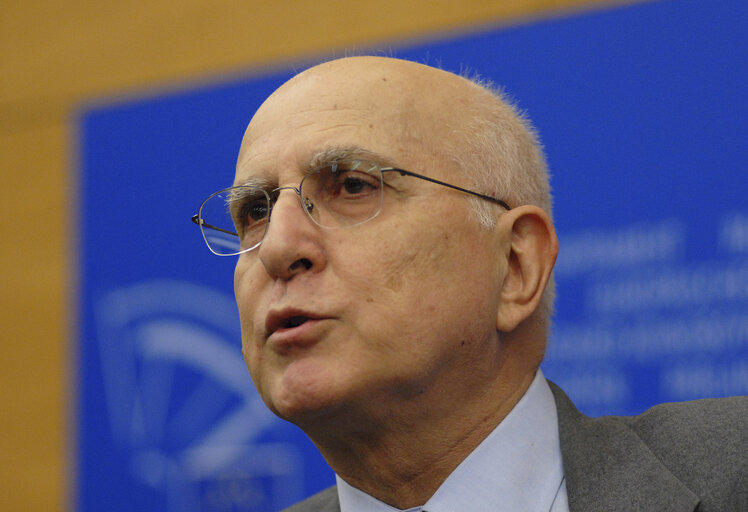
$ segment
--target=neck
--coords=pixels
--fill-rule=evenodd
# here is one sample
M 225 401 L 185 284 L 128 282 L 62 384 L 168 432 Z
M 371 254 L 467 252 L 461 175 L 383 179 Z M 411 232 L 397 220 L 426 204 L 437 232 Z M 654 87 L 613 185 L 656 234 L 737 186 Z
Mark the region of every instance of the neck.
M 497 379 L 487 382 L 479 389 L 462 389 L 435 390 L 437 401 L 427 392 L 425 397 L 383 409 L 378 407 L 362 412 L 349 409 L 334 419 L 314 426 L 304 425 L 304 429 L 320 450 L 326 460 L 338 475 L 351 485 L 384 502 L 401 509 L 423 505 L 454 470 L 493 430 L 506 417 L 530 386 L 536 370 L 510 366 L 510 358 Z

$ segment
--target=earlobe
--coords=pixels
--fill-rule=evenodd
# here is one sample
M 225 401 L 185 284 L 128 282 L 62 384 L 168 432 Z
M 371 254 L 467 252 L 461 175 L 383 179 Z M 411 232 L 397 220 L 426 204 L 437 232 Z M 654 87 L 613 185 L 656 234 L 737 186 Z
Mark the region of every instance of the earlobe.
M 507 257 L 506 273 L 502 284 L 500 303 L 497 314 L 496 329 L 502 332 L 510 332 L 535 311 L 551 274 L 558 250 L 558 243 L 555 230 L 549 217 L 543 210 L 535 206 L 526 205 L 511 210 L 505 214 L 504 222 L 511 223 L 511 242 Z

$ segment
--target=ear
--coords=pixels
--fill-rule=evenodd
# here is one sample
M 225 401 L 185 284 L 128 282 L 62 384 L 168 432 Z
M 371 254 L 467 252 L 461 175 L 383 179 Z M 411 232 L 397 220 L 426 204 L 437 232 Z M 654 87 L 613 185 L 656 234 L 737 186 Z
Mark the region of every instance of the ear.
M 549 216 L 541 208 L 526 204 L 506 212 L 500 221 L 504 225 L 506 230 L 511 230 L 511 243 L 508 249 L 506 274 L 502 284 L 500 305 L 497 313 L 496 328 L 502 332 L 510 332 L 535 311 L 551 274 L 558 251 L 558 243 L 556 233 Z

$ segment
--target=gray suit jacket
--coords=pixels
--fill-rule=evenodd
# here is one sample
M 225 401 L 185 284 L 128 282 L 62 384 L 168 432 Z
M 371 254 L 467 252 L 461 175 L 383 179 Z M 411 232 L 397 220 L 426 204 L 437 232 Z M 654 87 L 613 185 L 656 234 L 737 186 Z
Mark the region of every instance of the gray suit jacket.
M 656 406 L 639 416 L 590 418 L 580 413 L 561 389 L 550 382 L 558 410 L 559 428 L 570 512 L 632 511 L 671 512 L 748 512 L 748 397 L 703 400 Z M 290 508 L 284 512 L 340 512 L 336 487 L 331 487 Z

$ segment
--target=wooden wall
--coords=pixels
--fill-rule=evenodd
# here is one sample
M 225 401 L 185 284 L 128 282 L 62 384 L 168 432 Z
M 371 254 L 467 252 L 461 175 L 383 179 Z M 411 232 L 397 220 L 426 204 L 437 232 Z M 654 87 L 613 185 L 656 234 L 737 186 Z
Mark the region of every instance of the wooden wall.
M 175 0 L 102 2 L 93 0 L 43 1 L 45 0 L 4 1 L 0 23 L 0 171 L 2 250 L 0 254 L 0 328 L 4 344 L 0 361 L 0 498 L 4 510 L 48 511 L 73 509 L 70 489 L 74 480 L 74 437 L 76 230 L 75 112 L 82 101 L 203 79 L 216 80 L 225 74 L 240 73 L 265 64 L 306 56 L 342 54 L 348 49 L 376 47 L 377 43 L 411 39 L 483 25 L 510 24 L 526 17 L 559 15 L 571 9 L 607 7 L 622 0 L 449 0 L 415 1 L 269 0 L 241 1 Z

